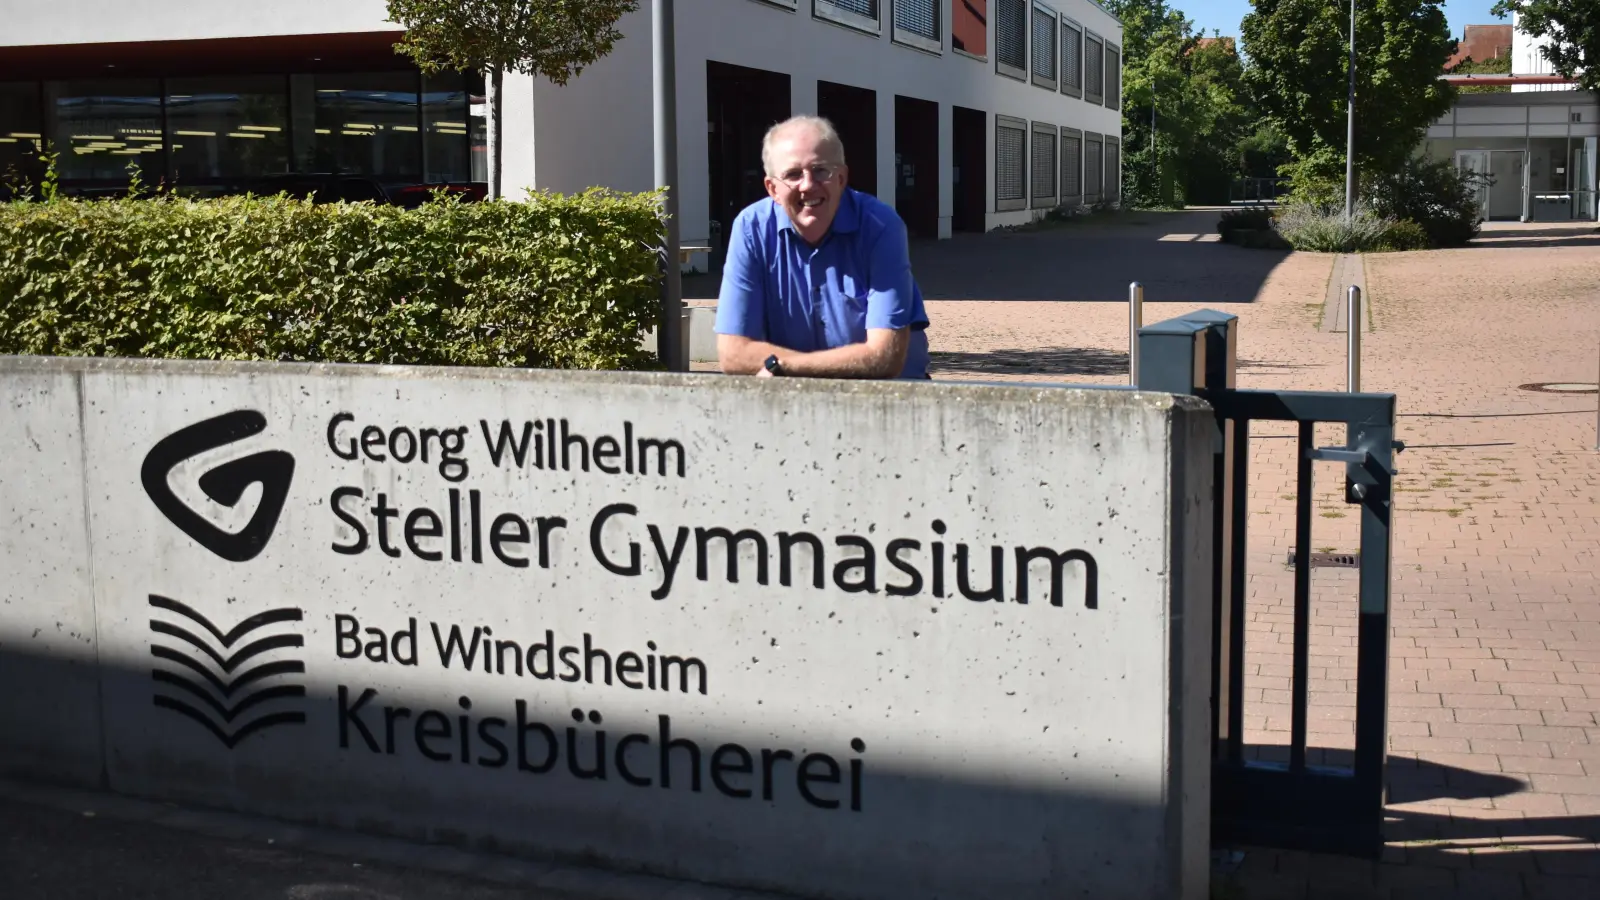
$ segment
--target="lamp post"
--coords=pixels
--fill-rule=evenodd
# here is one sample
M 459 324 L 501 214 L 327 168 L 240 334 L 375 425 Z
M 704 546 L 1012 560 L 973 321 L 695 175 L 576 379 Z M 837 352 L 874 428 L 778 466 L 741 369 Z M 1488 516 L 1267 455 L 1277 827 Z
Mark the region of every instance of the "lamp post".
M 688 361 L 684 349 L 681 271 L 679 261 L 680 239 L 678 187 L 674 12 L 673 0 L 654 0 L 652 25 L 654 148 L 654 184 L 664 189 L 663 212 L 665 217 L 662 252 L 663 280 L 661 290 L 661 318 L 657 334 L 658 355 L 667 371 L 688 371 Z
M 1347 158 L 1345 212 L 1347 221 L 1353 220 L 1355 201 L 1355 172 L 1354 168 L 1356 60 L 1356 0 L 1350 0 L 1349 73 L 1347 99 Z

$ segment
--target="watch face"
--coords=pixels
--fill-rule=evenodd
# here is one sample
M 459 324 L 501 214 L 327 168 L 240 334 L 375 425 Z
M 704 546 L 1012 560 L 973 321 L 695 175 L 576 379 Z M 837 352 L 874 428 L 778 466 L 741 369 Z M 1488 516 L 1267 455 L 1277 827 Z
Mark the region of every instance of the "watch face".
M 780 368 L 779 360 L 775 354 L 769 356 L 765 362 L 765 366 L 767 370 L 776 374 Z

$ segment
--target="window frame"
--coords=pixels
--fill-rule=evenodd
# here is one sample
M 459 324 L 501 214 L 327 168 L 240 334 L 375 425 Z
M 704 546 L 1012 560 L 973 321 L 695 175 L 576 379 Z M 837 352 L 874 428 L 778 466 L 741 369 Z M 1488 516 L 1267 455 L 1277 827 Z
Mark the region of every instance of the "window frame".
M 799 0 L 752 0 L 760 5 L 777 7 L 790 12 L 798 12 L 798 6 Z
M 1005 212 L 1022 211 L 1028 209 L 1030 172 L 1029 165 L 1029 155 L 1031 136 L 1030 126 L 1028 120 L 996 113 L 994 119 L 994 152 L 993 157 L 995 212 Z M 1003 127 L 1022 132 L 1023 137 L 1021 149 L 1022 157 L 1019 167 L 1022 180 L 1022 190 L 1020 198 L 1002 198 L 999 189 L 1000 168 L 999 153 L 999 132 Z
M 1059 26 L 1061 14 L 1052 7 L 1038 0 L 1031 0 L 1028 19 L 1029 27 L 1029 65 L 1028 69 L 1031 83 L 1054 92 L 1058 89 L 1060 70 L 1060 41 Z M 1036 57 L 1033 53 L 1033 41 L 1036 28 L 1036 16 L 1039 12 L 1051 17 L 1052 23 L 1050 28 L 1053 56 L 1052 75 L 1048 78 L 1039 74 L 1035 69 Z
M 1104 134 L 1085 131 L 1083 135 L 1082 153 L 1083 175 L 1083 181 L 1081 194 L 1085 206 L 1090 206 L 1101 201 L 1104 193 Z M 1096 189 L 1092 194 L 1088 189 L 1087 176 L 1091 170 L 1088 164 L 1088 150 L 1091 145 L 1096 145 L 1100 147 Z
M 1075 98 L 1083 99 L 1084 36 L 1087 30 L 1083 25 L 1062 14 L 1058 27 L 1060 34 L 1058 42 L 1058 73 L 1059 89 L 1061 93 Z M 1068 42 L 1067 37 L 1067 30 L 1076 30 L 1077 34 L 1077 85 L 1069 84 L 1064 68 L 1065 54 L 1064 50 Z
M 985 11 L 984 25 L 985 37 L 983 54 L 977 54 L 965 49 L 957 48 L 954 43 L 954 5 L 963 1 L 961 0 L 944 0 L 949 6 L 951 10 L 947 32 L 950 37 L 950 49 L 953 54 L 959 55 L 975 61 L 987 62 L 989 57 L 990 16 L 987 7 Z
M 1028 173 L 1029 188 L 1027 192 L 1030 209 L 1050 209 L 1059 205 L 1060 187 L 1058 183 L 1060 162 L 1059 155 L 1059 128 L 1051 124 L 1036 121 L 1031 123 L 1028 151 L 1030 166 Z M 1052 193 L 1048 195 L 1040 195 L 1036 193 L 1037 184 L 1034 178 L 1032 166 L 1037 160 L 1033 153 L 1034 140 L 1040 135 L 1048 135 L 1051 139 L 1053 150 L 1051 162 Z
M 877 4 L 877 18 L 873 19 L 840 9 L 827 0 L 812 0 L 812 10 L 814 19 L 843 27 L 856 32 L 877 37 L 882 37 L 883 0 L 874 0 Z
M 1123 162 L 1122 153 L 1122 143 L 1120 137 L 1114 137 L 1108 134 L 1104 136 L 1102 143 L 1102 188 L 1101 193 L 1103 199 L 1120 205 L 1121 195 L 1121 187 L 1120 176 Z M 1108 153 L 1114 147 L 1116 151 L 1117 161 L 1115 178 L 1108 179 L 1105 174 L 1110 168 L 1106 163 Z M 1107 190 L 1106 184 L 1114 185 L 1114 190 Z
M 943 7 L 945 0 L 931 0 L 935 18 L 935 29 L 939 35 L 937 40 L 930 40 L 926 36 L 900 29 L 895 23 L 895 13 L 897 6 L 910 0 L 890 0 L 889 21 L 889 29 L 892 42 L 913 49 L 936 55 L 943 55 L 945 38 L 949 30 L 948 25 L 943 14 Z
M 1021 5 L 1023 10 L 1022 35 L 1023 65 L 1019 69 L 1003 61 L 999 45 L 1000 35 L 998 23 L 994 23 L 995 46 L 994 51 L 996 73 L 1001 76 L 1024 82 L 1030 81 L 1029 74 L 1030 52 L 1029 35 L 1031 31 L 1031 7 L 1030 0 L 991 0 L 992 6 L 998 8 L 1001 3 L 1015 2 Z M 991 11 L 991 21 L 997 17 Z
M 1058 182 L 1057 186 L 1058 202 L 1065 206 L 1070 199 L 1074 209 L 1083 205 L 1084 189 L 1084 155 L 1083 151 L 1084 141 L 1084 134 L 1082 130 L 1063 126 L 1060 130 L 1058 142 Z M 1071 194 L 1064 193 L 1066 156 L 1064 152 L 1064 146 L 1069 139 L 1077 141 L 1077 156 L 1076 176 L 1074 180 L 1075 192 Z
M 1083 58 L 1083 73 L 1082 98 L 1085 102 L 1097 105 L 1104 105 L 1104 39 L 1099 35 L 1085 28 L 1084 33 Z M 1092 93 L 1090 89 L 1090 73 L 1092 69 L 1087 60 L 1090 43 L 1099 45 L 1101 50 L 1101 59 L 1099 67 L 1100 83 L 1100 93 Z
M 1120 97 L 1122 86 L 1122 65 L 1123 57 L 1120 45 L 1115 45 L 1107 41 L 1102 41 L 1102 51 L 1103 67 L 1105 74 L 1102 79 L 1103 101 L 1105 108 L 1115 110 L 1121 110 Z M 1116 56 L 1117 63 L 1114 69 L 1110 63 L 1110 57 L 1113 52 Z M 1110 76 L 1114 70 L 1116 75 L 1115 91 L 1113 90 Z

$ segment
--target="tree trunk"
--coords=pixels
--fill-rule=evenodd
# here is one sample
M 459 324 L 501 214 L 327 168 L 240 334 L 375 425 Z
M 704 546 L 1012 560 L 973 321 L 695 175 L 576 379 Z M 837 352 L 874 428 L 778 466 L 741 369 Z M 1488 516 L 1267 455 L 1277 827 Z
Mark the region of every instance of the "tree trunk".
M 503 130 L 502 110 L 503 68 L 493 66 L 486 75 L 485 83 L 486 121 L 486 144 L 487 194 L 490 199 L 500 199 L 503 195 L 502 186 L 503 156 L 501 151 Z

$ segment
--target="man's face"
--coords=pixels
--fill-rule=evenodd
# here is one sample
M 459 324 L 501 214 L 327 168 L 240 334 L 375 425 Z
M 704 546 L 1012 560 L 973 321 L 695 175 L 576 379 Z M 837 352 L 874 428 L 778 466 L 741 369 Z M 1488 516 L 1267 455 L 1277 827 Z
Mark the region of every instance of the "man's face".
M 765 177 L 765 185 L 772 199 L 784 208 L 801 237 L 809 243 L 816 244 L 825 236 L 836 215 L 847 178 L 847 168 L 830 154 L 813 127 L 796 127 L 776 135 L 770 148 L 772 171 Z

